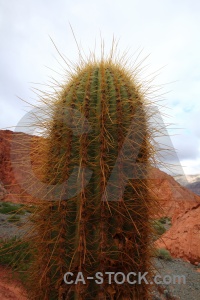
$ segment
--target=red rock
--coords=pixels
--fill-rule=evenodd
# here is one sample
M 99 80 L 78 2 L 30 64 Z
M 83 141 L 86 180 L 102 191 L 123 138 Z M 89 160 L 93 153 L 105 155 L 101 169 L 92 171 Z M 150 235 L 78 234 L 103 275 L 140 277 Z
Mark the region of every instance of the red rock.
M 163 216 L 168 216 L 172 217 L 172 227 L 155 243 L 157 248 L 165 248 L 170 251 L 171 255 L 174 257 L 180 258 L 191 263 L 200 262 L 200 197 L 192 192 L 183 187 L 175 181 L 172 177 L 157 169 L 152 169 L 152 177 L 155 176 L 154 187 L 153 189 L 159 200 L 159 202 L 163 208 Z
M 170 251 L 171 255 L 174 257 L 178 257 L 184 260 L 188 261 L 193 264 L 197 262 L 200 263 L 200 203 L 194 207 L 190 210 L 181 216 L 176 220 L 171 228 L 164 234 L 162 236 L 155 244 L 157 248 L 164 248 Z
M 175 181 L 173 177 L 156 168 L 152 168 L 151 175 L 150 173 L 150 178 L 152 178 L 153 192 L 156 196 L 162 209 L 161 213 L 156 217 L 167 216 L 172 218 L 172 223 L 188 211 L 195 207 L 200 203 L 200 196 L 196 195 L 191 191 L 182 186 L 177 182 Z
M 1 200 L 17 203 L 33 202 L 36 200 L 32 197 L 25 191 L 20 183 L 20 178 L 21 174 L 20 169 L 17 175 L 13 172 L 13 168 L 11 162 L 11 144 L 14 148 L 16 143 L 12 143 L 17 135 L 23 141 L 25 141 L 27 137 L 32 137 L 25 134 L 19 132 L 15 133 L 9 130 L 0 130 L 0 180 L 2 184 L 0 188 L 0 192 Z M 19 152 L 14 153 L 14 158 L 13 160 L 15 164 L 19 159 L 23 160 L 23 153 Z M 17 176 L 19 177 L 17 181 Z M 5 192 L 5 188 L 6 190 L 8 192 Z

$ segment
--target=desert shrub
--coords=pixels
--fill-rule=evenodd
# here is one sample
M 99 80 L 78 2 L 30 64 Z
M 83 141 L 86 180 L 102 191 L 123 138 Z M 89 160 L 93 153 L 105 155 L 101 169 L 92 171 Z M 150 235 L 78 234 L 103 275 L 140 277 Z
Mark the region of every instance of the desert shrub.
M 15 214 L 16 215 L 13 215 L 7 219 L 9 221 L 7 222 L 16 223 L 20 221 L 20 216 L 19 216 Z
M 167 249 L 163 248 L 159 248 L 161 249 L 157 249 L 156 254 L 157 257 L 161 259 L 168 260 L 172 260 L 171 254 L 170 253 Z
M 159 219 L 159 222 L 163 224 L 166 224 L 166 220 L 167 222 L 166 217 L 163 217 Z
M 167 222 L 171 225 L 171 217 L 166 217 Z
M 166 231 L 166 229 L 160 221 L 161 220 L 154 220 L 153 223 L 153 227 L 155 231 L 156 236 L 159 236 L 165 233 Z
M 23 209 L 23 205 L 21 204 L 15 204 L 7 202 L 2 202 L 0 205 L 0 213 L 5 214 L 11 214 L 16 213 L 22 215 L 26 214 L 25 213 L 25 211 Z

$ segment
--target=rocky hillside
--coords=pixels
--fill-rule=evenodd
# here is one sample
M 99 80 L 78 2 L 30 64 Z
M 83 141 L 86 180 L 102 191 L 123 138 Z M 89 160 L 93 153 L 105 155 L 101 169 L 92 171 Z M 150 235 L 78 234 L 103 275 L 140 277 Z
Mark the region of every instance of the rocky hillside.
M 175 176 L 174 179 L 183 186 L 192 191 L 198 195 L 200 195 L 200 176 L 199 174 L 197 175 L 185 175 L 187 176 L 179 175 Z
M 176 181 L 175 181 L 173 177 L 159 170 L 154 168 L 150 177 L 152 178 L 153 190 L 154 193 L 157 197 L 162 208 L 162 216 L 167 216 L 172 218 L 172 224 L 183 215 L 197 206 L 200 202 L 200 197 L 181 185 Z
M 34 202 L 36 200 L 28 194 L 22 187 L 19 183 L 21 178 L 20 179 L 21 174 L 20 169 L 17 173 L 13 171 L 13 166 L 11 162 L 11 149 L 13 149 L 12 152 L 13 161 L 15 165 L 19 161 L 23 162 L 23 156 L 24 154 L 18 146 L 17 143 L 31 141 L 32 137 L 25 134 L 19 132 L 15 133 L 9 130 L 0 130 L 0 200 L 3 200 L 12 202 L 17 203 Z M 34 141 L 33 139 L 30 149 L 34 147 Z M 16 145 L 16 150 L 14 149 Z M 29 175 L 26 173 L 27 177 Z M 39 138 L 36 139 L 39 141 Z
M 165 248 L 170 251 L 171 255 L 174 257 L 178 257 L 193 264 L 198 265 L 200 262 L 200 203 L 193 207 L 178 218 L 174 222 L 172 227 L 165 233 L 162 236 L 156 243 L 157 248 Z

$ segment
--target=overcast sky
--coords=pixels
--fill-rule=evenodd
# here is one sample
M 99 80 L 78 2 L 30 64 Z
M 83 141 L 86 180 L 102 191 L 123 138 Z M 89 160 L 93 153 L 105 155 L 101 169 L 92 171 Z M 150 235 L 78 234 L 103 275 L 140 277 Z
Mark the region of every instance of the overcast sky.
M 186 174 L 193 174 L 200 173 L 200 53 L 200 0 L 195 0 L 99 0 L 56 0 L 0 0 L 0 109 L 1 113 L 0 128 L 4 129 L 13 126 L 12 131 L 29 108 L 19 97 L 33 104 L 37 102 L 37 98 L 31 90 L 35 83 L 47 83 L 49 77 L 55 73 L 46 67 L 52 68 L 64 75 L 64 70 L 60 66 L 57 60 L 65 67 L 54 47 L 49 37 L 53 39 L 60 51 L 72 61 L 78 61 L 78 51 L 69 24 L 71 23 L 78 42 L 86 52 L 94 48 L 95 40 L 100 40 L 100 33 L 109 49 L 113 35 L 120 39 L 119 47 L 122 51 L 129 48 L 129 53 L 133 54 L 142 49 L 141 59 L 150 54 L 145 64 L 148 64 L 147 74 L 155 71 L 161 68 L 159 74 L 155 80 L 155 84 L 162 85 L 162 93 L 164 93 L 164 103 L 168 108 L 165 112 L 171 116 L 168 120 L 164 118 L 164 122 L 173 123 L 174 130 L 170 129 L 171 140 Z

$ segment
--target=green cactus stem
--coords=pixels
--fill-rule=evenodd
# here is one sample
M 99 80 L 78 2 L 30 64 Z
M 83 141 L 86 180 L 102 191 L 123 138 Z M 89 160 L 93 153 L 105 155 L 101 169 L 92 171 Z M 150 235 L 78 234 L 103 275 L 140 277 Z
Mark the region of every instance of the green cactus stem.
M 110 284 L 108 274 L 104 276 L 104 280 L 100 285 L 86 277 L 95 277 L 96 272 L 121 272 L 126 275 L 131 272 L 138 274 L 148 272 L 147 279 L 151 281 L 152 234 L 151 215 L 157 209 L 151 191 L 148 175 L 154 153 L 151 143 L 151 130 L 149 126 L 150 107 L 135 78 L 135 73 L 127 69 L 122 62 L 117 62 L 110 59 L 92 60 L 80 65 L 71 76 L 69 80 L 56 95 L 56 99 L 50 100 L 48 107 L 51 118 L 46 127 L 47 131 L 42 160 L 42 181 L 51 186 L 65 185 L 64 193 L 60 189 L 46 195 L 46 199 L 40 199 L 36 213 L 32 217 L 35 225 L 35 232 L 33 236 L 33 263 L 29 271 L 29 285 L 28 290 L 30 299 L 45 300 L 63 299 L 76 300 L 139 299 L 144 300 L 150 297 L 151 285 L 144 282 L 132 284 L 126 281 L 121 285 L 113 280 Z M 86 283 L 66 284 L 64 278 L 65 272 L 71 272 L 75 275 L 68 280 L 76 280 L 77 272 L 82 272 Z M 88 122 L 89 130 L 82 127 L 83 131 L 75 134 L 74 128 L 82 124 L 77 112 Z M 80 173 L 68 182 L 75 166 L 79 167 Z M 76 191 L 77 181 L 80 187 L 79 193 L 66 197 L 68 190 Z M 138 280 L 138 275 L 130 277 L 131 281 Z M 91 177 L 88 183 L 86 179 L 89 169 Z M 118 274 L 117 278 L 120 282 L 124 278 Z

